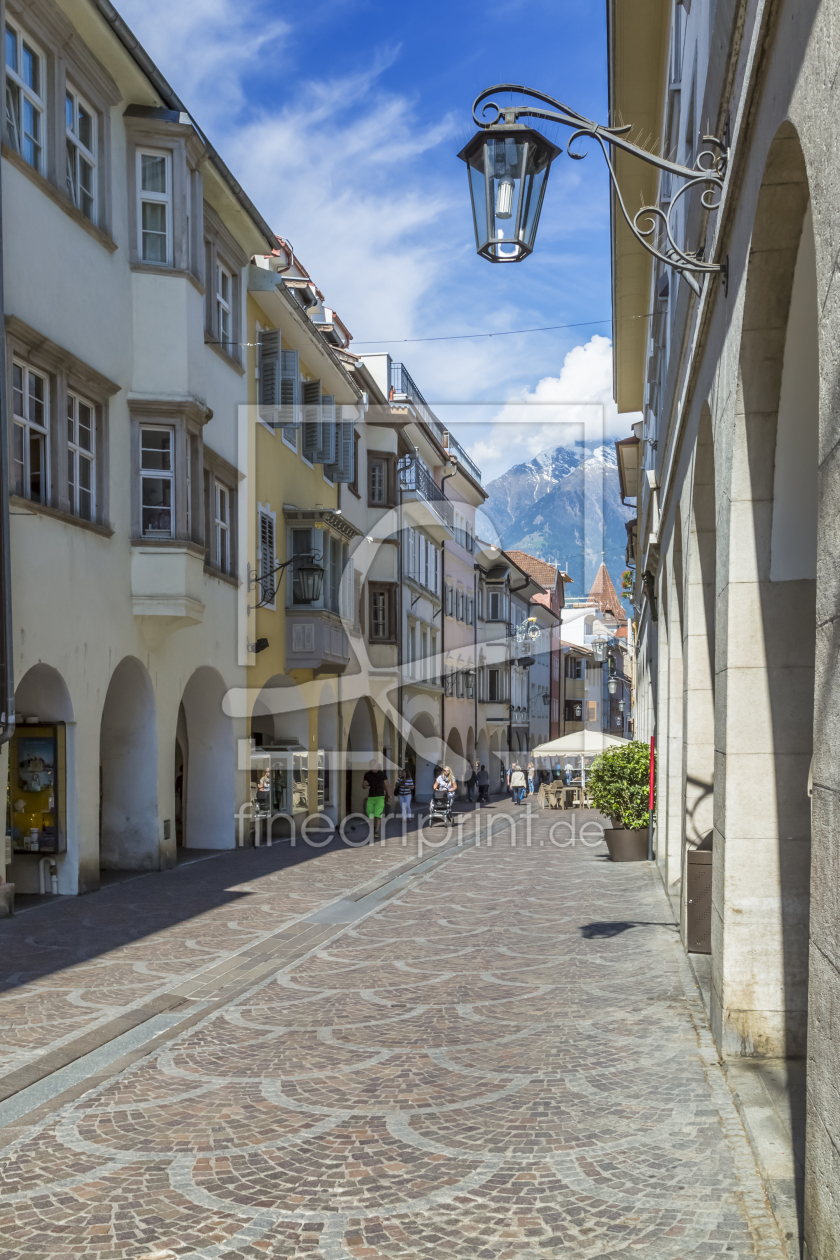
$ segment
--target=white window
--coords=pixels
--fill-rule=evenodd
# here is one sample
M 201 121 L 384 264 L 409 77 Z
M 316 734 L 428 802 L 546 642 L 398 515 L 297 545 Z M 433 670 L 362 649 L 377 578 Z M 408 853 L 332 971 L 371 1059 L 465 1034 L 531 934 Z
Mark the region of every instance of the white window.
M 170 264 L 172 259 L 172 193 L 171 154 L 148 150 L 137 150 L 138 215 L 138 235 L 140 243 L 140 256 L 143 262 Z
M 23 497 L 44 503 L 48 502 L 48 426 L 49 422 L 47 382 L 45 377 L 18 363 L 13 364 L 13 399 L 14 421 L 13 454 L 13 476 L 14 492 Z
M 95 516 L 95 412 L 93 405 L 71 393 L 67 394 L 68 492 L 71 512 L 86 520 L 93 520 Z
M 174 479 L 174 431 L 170 428 L 142 426 L 140 434 L 141 444 L 140 474 L 141 478 L 141 532 L 144 537 L 173 537 Z
M 503 620 L 503 611 L 502 596 L 500 592 L 489 592 L 489 614 L 488 619 L 492 621 Z
M 260 602 L 270 608 L 275 608 L 275 586 L 277 579 L 274 573 L 276 565 L 275 534 L 275 514 L 261 508 L 259 515 L 259 556 Z
M 232 339 L 232 305 L 233 279 L 230 273 L 221 265 L 216 266 L 216 304 L 217 326 L 219 341 L 223 349 L 229 354 L 233 352 Z
M 192 539 L 192 470 L 193 448 L 193 437 L 187 434 L 186 447 L 186 504 L 187 534 L 188 538 Z
M 95 188 L 96 170 L 96 120 L 94 112 L 76 93 L 68 88 L 65 103 L 67 189 L 70 200 L 88 218 L 95 222 L 96 192 Z
M 214 519 L 216 551 L 215 556 L 218 568 L 225 573 L 229 573 L 231 568 L 230 545 L 230 492 L 227 487 L 217 481 L 215 485 L 215 515 Z
M 10 147 L 20 154 L 35 169 L 43 174 L 45 169 L 44 145 L 45 141 L 45 90 L 44 59 L 33 43 L 11 24 L 7 23 L 5 32 L 6 46 L 6 137 Z

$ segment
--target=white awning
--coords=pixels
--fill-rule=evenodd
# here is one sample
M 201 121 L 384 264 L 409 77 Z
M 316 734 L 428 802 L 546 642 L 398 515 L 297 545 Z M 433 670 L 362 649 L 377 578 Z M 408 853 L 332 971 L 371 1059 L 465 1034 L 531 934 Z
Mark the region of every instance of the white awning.
M 599 754 L 607 748 L 625 746 L 632 741 L 602 732 L 582 730 L 538 746 L 531 750 L 531 757 L 580 756 L 590 757 Z

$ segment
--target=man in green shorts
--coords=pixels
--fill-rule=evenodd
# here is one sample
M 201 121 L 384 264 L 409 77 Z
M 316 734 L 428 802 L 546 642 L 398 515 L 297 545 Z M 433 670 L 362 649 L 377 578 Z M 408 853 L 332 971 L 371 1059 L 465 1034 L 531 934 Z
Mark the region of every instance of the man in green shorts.
M 374 758 L 369 764 L 371 769 L 364 775 L 364 783 L 368 790 L 365 806 L 365 811 L 368 818 L 373 820 L 373 836 L 374 842 L 379 838 L 381 821 L 384 811 L 386 796 L 391 793 L 390 785 L 385 772 Z

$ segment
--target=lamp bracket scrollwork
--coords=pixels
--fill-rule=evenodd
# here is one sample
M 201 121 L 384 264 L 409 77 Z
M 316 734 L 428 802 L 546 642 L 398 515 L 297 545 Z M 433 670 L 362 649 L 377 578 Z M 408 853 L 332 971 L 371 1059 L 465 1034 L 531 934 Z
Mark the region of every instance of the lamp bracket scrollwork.
M 726 284 L 727 262 L 705 261 L 703 246 L 694 251 L 685 250 L 677 244 L 672 216 L 679 202 L 695 188 L 702 188 L 701 204 L 709 213 L 718 210 L 724 185 L 729 153 L 728 139 L 705 135 L 700 138 L 707 147 L 699 152 L 693 167 L 686 167 L 661 157 L 627 139 L 632 125 L 608 127 L 591 120 L 548 95 L 522 85 L 498 84 L 483 91 L 473 103 L 473 117 L 478 127 L 484 130 L 494 127 L 515 125 L 520 118 L 530 117 L 557 123 L 572 129 L 565 151 L 573 160 L 581 160 L 587 155 L 572 148 L 580 140 L 589 136 L 598 143 L 604 156 L 617 201 L 624 218 L 637 240 L 653 257 L 682 274 L 690 288 L 699 296 L 701 291 L 697 277 L 709 274 L 720 274 Z M 633 214 L 628 211 L 616 177 L 612 150 L 621 150 L 683 181 L 667 207 L 646 204 Z M 502 106 L 489 98 L 504 91 L 531 98 L 553 108 L 541 108 L 529 102 Z

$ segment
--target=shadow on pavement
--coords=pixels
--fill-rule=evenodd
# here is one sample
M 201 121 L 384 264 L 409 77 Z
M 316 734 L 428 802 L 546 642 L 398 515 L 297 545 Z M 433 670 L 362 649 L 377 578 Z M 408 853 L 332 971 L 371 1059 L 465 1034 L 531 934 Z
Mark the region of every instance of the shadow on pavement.
M 610 938 L 618 936 L 631 929 L 643 926 L 662 926 L 677 931 L 676 925 L 670 922 L 662 921 L 617 921 L 592 922 L 581 926 L 580 931 L 583 938 L 588 939 Z

